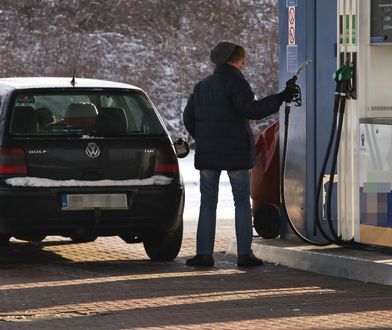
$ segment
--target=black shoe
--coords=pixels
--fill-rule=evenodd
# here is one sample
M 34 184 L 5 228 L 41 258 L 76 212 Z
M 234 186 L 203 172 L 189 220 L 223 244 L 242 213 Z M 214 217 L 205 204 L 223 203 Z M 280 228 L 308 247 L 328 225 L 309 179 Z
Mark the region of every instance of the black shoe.
M 213 255 L 197 255 L 192 258 L 187 260 L 186 263 L 187 266 L 195 266 L 208 267 L 212 267 L 214 264 L 214 260 L 212 256 Z
M 258 258 L 252 253 L 248 255 L 242 255 L 238 256 L 237 262 L 237 266 L 242 267 L 252 267 L 263 266 L 264 264 L 263 260 Z

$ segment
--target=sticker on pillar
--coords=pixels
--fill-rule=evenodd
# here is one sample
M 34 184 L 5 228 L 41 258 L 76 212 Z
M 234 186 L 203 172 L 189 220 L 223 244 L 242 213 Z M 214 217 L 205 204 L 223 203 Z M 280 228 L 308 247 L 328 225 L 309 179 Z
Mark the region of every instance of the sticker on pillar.
M 290 73 L 295 73 L 298 67 L 298 49 L 297 45 L 287 45 L 287 72 Z
M 286 7 L 297 7 L 298 5 L 298 0 L 286 0 Z
M 287 53 L 286 51 L 287 57 L 287 72 L 290 73 L 296 72 L 298 65 L 298 48 L 296 44 L 296 33 L 295 29 L 296 25 L 296 10 L 295 6 L 289 6 L 288 9 L 288 38 Z

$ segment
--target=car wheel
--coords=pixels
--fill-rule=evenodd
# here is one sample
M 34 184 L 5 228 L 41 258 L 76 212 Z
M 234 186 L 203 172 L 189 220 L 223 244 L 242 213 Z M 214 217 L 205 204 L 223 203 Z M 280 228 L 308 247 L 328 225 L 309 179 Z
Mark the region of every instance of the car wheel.
M 3 234 L 0 234 L 0 246 L 6 246 L 10 244 L 10 241 L 9 241 L 11 237 L 11 236 Z
M 34 234 L 30 235 L 18 235 L 14 237 L 17 239 L 22 240 L 34 243 L 38 243 L 42 241 L 46 238 L 46 235 Z
M 171 261 L 176 258 L 180 250 L 182 242 L 183 232 L 183 224 L 181 221 L 181 225 L 174 231 L 167 233 L 155 234 L 150 236 L 143 241 L 144 247 L 147 254 L 152 261 Z
M 258 235 L 265 239 L 270 239 L 275 238 L 279 236 L 280 228 L 280 209 L 277 205 L 270 203 L 263 203 L 254 213 L 254 227 Z
M 97 237 L 96 235 L 79 235 L 75 234 L 75 235 L 70 236 L 71 240 L 75 243 L 84 243 L 96 241 Z

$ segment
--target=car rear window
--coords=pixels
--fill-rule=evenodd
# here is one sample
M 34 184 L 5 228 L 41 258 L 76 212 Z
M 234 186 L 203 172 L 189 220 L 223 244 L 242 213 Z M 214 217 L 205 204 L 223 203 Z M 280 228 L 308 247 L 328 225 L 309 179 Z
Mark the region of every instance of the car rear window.
M 145 135 L 164 135 L 165 131 L 148 98 L 142 92 L 129 92 L 125 93 L 113 92 L 100 92 L 66 93 L 62 92 L 26 93 L 17 93 L 12 108 L 10 131 L 11 135 L 30 136 L 57 136 L 61 135 L 94 136 Z

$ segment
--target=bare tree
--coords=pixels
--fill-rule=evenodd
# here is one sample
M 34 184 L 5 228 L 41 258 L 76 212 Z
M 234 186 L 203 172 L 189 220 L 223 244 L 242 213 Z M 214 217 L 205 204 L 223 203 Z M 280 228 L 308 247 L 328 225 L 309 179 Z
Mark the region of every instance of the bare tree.
M 82 47 L 77 76 L 122 81 L 139 86 L 148 92 L 173 134 L 185 134 L 181 118 L 184 105 L 195 82 L 211 73 L 213 68 L 209 60 L 209 51 L 218 40 L 227 39 L 244 45 L 247 51 L 247 67 L 244 72 L 258 96 L 263 96 L 277 91 L 278 71 L 278 23 L 277 0 L 224 0 L 218 1 L 192 0 L 86 0 L 34 0 L 24 1 L 2 0 L 0 8 L 0 60 L 2 76 L 72 76 L 78 51 Z M 265 126 L 266 121 L 253 123 L 256 134 Z

